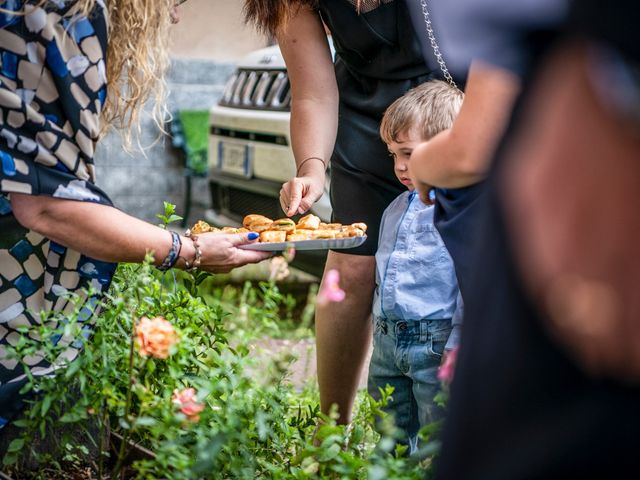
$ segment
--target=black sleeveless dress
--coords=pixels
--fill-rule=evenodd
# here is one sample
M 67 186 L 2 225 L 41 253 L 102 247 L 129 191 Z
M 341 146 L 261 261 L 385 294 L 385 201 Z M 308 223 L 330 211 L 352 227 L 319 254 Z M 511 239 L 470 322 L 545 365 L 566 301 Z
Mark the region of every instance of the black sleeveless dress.
M 368 226 L 368 239 L 360 248 L 349 250 L 349 254 L 374 255 L 377 248 L 380 221 L 383 211 L 393 199 L 405 190 L 393 173 L 393 161 L 379 135 L 379 126 L 385 109 L 408 90 L 435 76 L 426 64 L 405 3 L 401 0 L 382 0 L 379 6 L 357 12 L 353 2 L 346 0 L 321 0 L 319 4 L 320 15 L 331 32 L 336 52 L 335 69 L 340 98 L 337 140 L 331 160 L 331 199 L 334 221 L 346 224 L 364 220 Z

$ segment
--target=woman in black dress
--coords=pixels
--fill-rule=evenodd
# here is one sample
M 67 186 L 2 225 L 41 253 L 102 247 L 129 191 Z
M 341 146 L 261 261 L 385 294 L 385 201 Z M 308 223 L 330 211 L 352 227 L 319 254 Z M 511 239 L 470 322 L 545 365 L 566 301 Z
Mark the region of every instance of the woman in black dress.
M 361 369 L 371 340 L 370 316 L 375 274 L 374 255 L 376 251 L 380 219 L 384 209 L 403 189 L 393 175 L 393 163 L 378 133 L 379 123 L 387 106 L 411 88 L 431 78 L 433 73 L 425 62 L 405 2 L 401 0 L 245 0 L 245 8 L 248 19 L 277 38 L 286 61 L 292 89 L 292 145 L 298 168 L 296 177 L 282 186 L 280 201 L 283 209 L 288 216 L 307 211 L 324 192 L 325 170 L 331 161 L 331 200 L 334 220 L 341 223 L 364 222 L 368 225 L 368 239 L 362 247 L 342 252 L 330 251 L 325 270 L 337 269 L 341 276 L 341 286 L 346 292 L 346 300 L 318 307 L 316 317 L 318 372 L 322 410 L 327 412 L 332 404 L 337 404 L 342 423 L 349 420 Z M 326 36 L 325 25 L 331 34 L 335 50 L 335 63 L 332 59 Z

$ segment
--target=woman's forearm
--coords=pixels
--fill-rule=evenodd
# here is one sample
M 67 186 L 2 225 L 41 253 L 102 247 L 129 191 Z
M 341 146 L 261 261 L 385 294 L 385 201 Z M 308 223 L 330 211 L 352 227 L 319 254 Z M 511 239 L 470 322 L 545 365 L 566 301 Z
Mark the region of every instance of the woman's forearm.
M 148 252 L 154 253 L 155 265 L 161 264 L 172 247 L 172 235 L 166 230 L 131 216 L 113 207 L 87 202 L 82 202 L 35 195 L 11 194 L 11 201 L 13 212 L 17 220 L 25 227 L 35 231 L 56 242 L 99 260 L 111 262 L 142 262 Z M 250 263 L 257 263 L 271 256 L 270 252 L 244 250 L 237 247 L 255 240 L 255 233 L 237 234 L 206 233 L 198 236 L 198 251 L 195 240 L 181 237 L 180 256 L 174 266 L 185 269 L 187 261 L 205 271 L 216 273 L 227 272 L 236 267 Z
M 297 166 L 310 157 L 320 157 L 324 162 L 327 167 L 334 147 L 336 138 L 338 114 L 337 103 L 330 100 L 315 101 L 311 100 L 301 100 L 293 103 L 291 119 L 291 129 L 292 147 Z M 318 167 L 318 162 L 313 166 L 313 162 L 306 162 L 299 174 L 309 171 L 313 168 Z
M 158 227 L 133 217 L 115 208 L 99 204 L 39 196 L 12 194 L 11 201 L 14 214 L 19 222 L 24 226 L 35 231 L 56 242 L 99 260 L 113 262 L 141 262 L 149 250 L 156 253 L 156 263 L 160 263 L 167 254 L 171 246 L 171 236 L 169 232 Z
M 338 119 L 338 92 L 333 63 L 325 31 L 317 12 L 302 8 L 289 22 L 285 31 L 279 38 L 279 44 L 286 62 L 291 85 L 292 99 L 291 124 L 292 149 L 298 165 L 308 157 L 321 157 L 327 164 L 335 143 Z

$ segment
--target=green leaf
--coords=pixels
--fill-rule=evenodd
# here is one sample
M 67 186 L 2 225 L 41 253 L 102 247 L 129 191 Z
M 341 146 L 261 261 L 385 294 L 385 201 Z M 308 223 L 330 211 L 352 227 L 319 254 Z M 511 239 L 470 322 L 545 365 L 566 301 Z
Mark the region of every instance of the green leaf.
M 24 439 L 20 438 L 15 438 L 17 439 L 12 440 L 8 447 L 7 452 L 11 453 L 15 453 L 19 452 L 23 449 L 24 445 Z
M 41 404 L 41 415 L 44 417 L 50 409 L 53 398 L 53 397 L 49 395 L 45 396 Z
M 76 411 L 72 410 L 64 414 L 59 420 L 62 423 L 73 423 L 88 418 L 88 415 L 86 411 L 82 409 L 77 409 Z
M 8 453 L 4 456 L 3 460 L 3 464 L 9 466 L 14 465 L 18 462 L 18 457 L 17 453 Z
M 336 458 L 340 452 L 341 448 L 339 444 L 333 444 L 326 449 L 321 450 L 318 456 L 318 460 L 321 462 L 327 462 Z
M 148 427 L 156 425 L 158 423 L 156 419 L 152 417 L 146 417 L 142 416 L 144 417 L 138 417 L 134 422 L 134 426 L 148 426 Z

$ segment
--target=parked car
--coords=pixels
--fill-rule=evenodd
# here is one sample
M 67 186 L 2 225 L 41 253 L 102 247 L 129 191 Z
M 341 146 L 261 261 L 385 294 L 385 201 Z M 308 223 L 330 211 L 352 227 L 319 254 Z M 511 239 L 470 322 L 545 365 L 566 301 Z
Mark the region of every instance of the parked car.
M 286 67 L 278 46 L 271 46 L 251 53 L 243 59 L 227 82 L 221 100 L 210 111 L 209 159 L 209 184 L 212 208 L 206 215 L 207 222 L 217 225 L 239 225 L 246 214 L 257 213 L 276 219 L 284 216 L 279 200 L 279 194 L 282 184 L 294 176 L 296 167 L 292 151 L 289 127 L 291 96 Z M 314 273 L 321 273 L 326 252 L 316 252 L 309 255 L 300 254 L 299 266 Z M 325 221 L 330 221 L 331 213 L 327 181 L 325 195 L 311 208 L 311 212 Z

